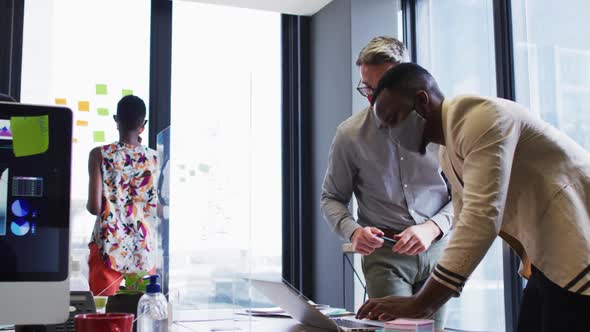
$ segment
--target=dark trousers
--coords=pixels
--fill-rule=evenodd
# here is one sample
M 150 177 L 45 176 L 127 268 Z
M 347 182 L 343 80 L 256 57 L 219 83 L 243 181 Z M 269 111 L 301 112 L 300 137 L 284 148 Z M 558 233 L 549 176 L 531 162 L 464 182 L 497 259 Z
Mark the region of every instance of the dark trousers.
M 524 295 L 518 323 L 518 332 L 559 332 L 563 331 L 574 332 L 582 331 L 586 332 L 590 331 L 590 296 L 585 296 L 567 291 L 551 281 L 541 272 L 533 266 L 531 276 L 524 291 Z

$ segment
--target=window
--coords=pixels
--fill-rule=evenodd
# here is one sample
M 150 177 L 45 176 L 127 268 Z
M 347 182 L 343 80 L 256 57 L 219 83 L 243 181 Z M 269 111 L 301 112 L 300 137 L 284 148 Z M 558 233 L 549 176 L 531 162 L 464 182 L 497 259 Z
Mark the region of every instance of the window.
M 281 210 L 281 69 L 280 14 L 175 0 L 173 17 L 170 188 L 170 297 L 177 309 L 213 308 L 263 304 L 263 300 L 255 297 L 251 303 L 248 286 L 242 278 L 252 275 L 280 279 L 282 273 Z
M 451 97 L 461 94 L 471 93 L 496 97 L 493 14 L 492 0 L 479 1 L 461 0 L 438 1 L 434 0 L 422 0 L 417 2 L 416 13 L 417 56 L 418 62 L 432 73 L 446 96 Z M 449 301 L 446 327 L 455 329 L 484 331 L 505 331 L 502 240 L 498 238 L 467 283 L 461 296 Z
M 590 3 L 580 0 L 570 2 L 566 5 L 545 0 L 535 1 L 512 1 L 514 51 L 516 94 L 517 101 L 527 106 L 546 121 L 560 129 L 584 147 L 590 150 L 590 77 L 590 40 L 586 37 L 590 32 L 590 27 L 585 16 L 578 14 L 590 9 Z
M 119 1 L 115 0 L 27 0 L 25 4 L 21 99 L 26 103 L 65 105 L 74 111 L 74 137 L 72 166 L 71 239 L 73 253 L 80 261 L 85 262 L 90 238 L 95 218 L 86 211 L 88 188 L 88 154 L 93 147 L 116 141 L 118 136 L 112 116 L 116 111 L 116 104 L 123 94 L 133 93 L 148 103 L 149 69 L 150 2 L 142 0 Z M 147 133 L 143 133 L 144 142 L 147 142 Z

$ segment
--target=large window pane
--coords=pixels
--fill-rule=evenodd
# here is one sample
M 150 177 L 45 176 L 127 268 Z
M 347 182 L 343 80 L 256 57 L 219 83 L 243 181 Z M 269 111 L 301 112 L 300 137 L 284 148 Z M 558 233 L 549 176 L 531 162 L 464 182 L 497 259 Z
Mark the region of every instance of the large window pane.
M 443 92 L 448 97 L 470 93 L 491 96 L 496 96 L 493 18 L 492 0 L 422 0 L 417 2 L 417 48 L 418 62 L 429 70 L 437 80 Z M 447 327 L 459 329 L 481 331 L 505 331 L 502 241 L 497 239 L 466 285 L 461 296 L 450 301 L 447 322 Z
M 148 102 L 149 64 L 150 2 L 143 0 L 27 0 L 25 4 L 21 100 L 26 103 L 51 104 L 64 104 L 74 112 L 74 142 L 73 146 L 71 219 L 72 225 L 72 249 L 78 260 L 84 262 L 95 218 L 85 210 L 88 191 L 88 154 L 93 147 L 115 141 L 119 138 L 112 116 L 116 110 L 116 104 L 124 93 L 133 93 Z M 147 133 L 143 133 L 143 141 L 147 143 Z
M 566 3 L 544 0 L 512 1 L 516 86 L 516 95 L 517 101 L 526 105 L 545 120 L 562 130 L 584 147 L 590 150 L 590 38 L 590 25 L 586 17 L 580 14 L 590 10 L 590 2 L 579 0 L 570 1 Z
M 280 14 L 175 0 L 173 20 L 172 77 L 170 212 L 170 282 L 171 298 L 177 308 L 230 307 L 250 304 L 249 290 L 242 278 L 254 275 L 279 279 L 282 273 L 281 250 L 281 77 Z

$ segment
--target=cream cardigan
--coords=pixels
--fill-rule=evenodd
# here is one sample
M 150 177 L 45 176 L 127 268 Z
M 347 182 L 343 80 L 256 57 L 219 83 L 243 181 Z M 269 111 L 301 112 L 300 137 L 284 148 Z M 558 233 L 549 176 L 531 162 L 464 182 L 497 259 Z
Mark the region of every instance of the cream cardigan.
M 460 96 L 443 102 L 442 117 L 445 147 L 440 149 L 440 161 L 453 189 L 453 201 L 455 214 L 452 238 L 433 274 L 435 279 L 459 293 L 468 277 L 474 270 L 498 235 L 508 242 L 522 259 L 521 276 L 530 277 L 530 264 L 534 265 L 552 281 L 571 292 L 590 295 L 590 154 L 571 139 L 520 105 L 507 100 L 472 96 Z

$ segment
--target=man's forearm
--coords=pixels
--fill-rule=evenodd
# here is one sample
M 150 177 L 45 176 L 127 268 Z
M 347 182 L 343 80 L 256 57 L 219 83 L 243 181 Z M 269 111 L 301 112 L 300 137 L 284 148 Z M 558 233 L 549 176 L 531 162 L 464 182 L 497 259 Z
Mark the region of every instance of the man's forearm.
M 415 303 L 417 310 L 421 311 L 423 317 L 429 317 L 433 315 L 456 293 L 453 290 L 440 283 L 432 277 L 429 277 L 426 282 L 420 290 L 415 296 Z
M 321 201 L 321 208 L 325 219 L 333 231 L 337 233 L 343 240 L 349 241 L 355 230 L 361 227 L 354 219 L 346 204 L 337 200 L 331 198 L 323 197 Z

